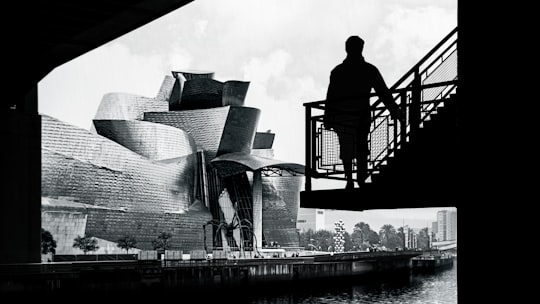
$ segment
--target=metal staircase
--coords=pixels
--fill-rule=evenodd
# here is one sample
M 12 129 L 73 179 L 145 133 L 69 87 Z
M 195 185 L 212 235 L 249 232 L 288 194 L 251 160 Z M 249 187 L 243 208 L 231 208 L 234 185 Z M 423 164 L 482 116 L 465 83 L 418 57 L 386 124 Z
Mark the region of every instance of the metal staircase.
M 414 207 L 418 204 L 436 206 L 440 204 L 446 206 L 455 199 L 455 195 L 440 195 L 455 186 L 455 158 L 458 94 L 457 54 L 458 31 L 456 27 L 390 88 L 395 101 L 400 107 L 402 114 L 401 120 L 393 119 L 376 94 L 370 94 L 372 114 L 371 130 L 368 138 L 370 151 L 367 161 L 368 165 L 368 177 L 360 188 L 352 189 L 312 190 L 312 178 L 324 179 L 345 180 L 343 166 L 339 157 L 339 144 L 337 135 L 333 130 L 326 128 L 323 119 L 326 101 L 320 101 L 305 103 L 306 115 L 306 180 L 305 191 L 301 192 L 301 207 L 358 210 L 381 208 L 397 208 Z

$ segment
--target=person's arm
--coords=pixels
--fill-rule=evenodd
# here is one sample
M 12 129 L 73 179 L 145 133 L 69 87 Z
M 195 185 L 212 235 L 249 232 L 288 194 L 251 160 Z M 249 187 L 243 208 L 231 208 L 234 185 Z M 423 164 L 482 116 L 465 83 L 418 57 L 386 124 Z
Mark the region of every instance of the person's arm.
M 336 96 L 337 91 L 335 77 L 333 71 L 330 75 L 330 79 L 326 97 L 327 102 L 328 101 L 334 99 Z
M 394 99 L 383 78 L 381 74 L 377 68 L 374 68 L 374 78 L 373 86 L 377 94 L 384 104 L 389 110 L 392 118 L 399 119 L 401 118 L 401 114 L 399 110 L 399 106 L 394 102 Z
M 327 90 L 325 108 L 323 119 L 326 128 L 331 129 L 333 128 L 333 125 L 335 113 L 332 108 L 333 105 L 332 100 L 335 96 L 337 90 L 336 86 L 335 77 L 333 77 L 333 73 L 331 73 L 330 76 L 330 80 L 329 85 Z

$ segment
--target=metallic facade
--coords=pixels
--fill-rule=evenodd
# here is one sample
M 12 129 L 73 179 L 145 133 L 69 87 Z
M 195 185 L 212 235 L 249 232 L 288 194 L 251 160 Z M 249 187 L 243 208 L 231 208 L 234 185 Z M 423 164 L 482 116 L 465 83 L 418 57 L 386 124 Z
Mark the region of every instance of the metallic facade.
M 76 197 L 80 203 L 116 208 L 122 208 L 128 211 L 169 212 L 178 212 L 187 208 L 194 200 L 195 154 L 179 158 L 173 163 L 163 163 L 150 160 L 122 146 L 103 137 L 80 128 L 74 127 L 52 118 L 43 115 L 42 128 L 42 196 L 51 197 Z
M 262 223 L 263 233 L 266 243 L 276 242 L 282 247 L 293 247 L 299 245 L 298 235 L 296 225 L 299 203 L 299 194 L 304 180 L 303 176 L 266 176 L 262 178 L 263 193 L 262 197 L 263 201 L 262 210 Z
M 234 248 L 259 247 L 264 243 L 276 242 L 285 247 L 298 247 L 296 227 L 300 190 L 302 183 L 303 166 L 273 159 L 272 145 L 274 133 L 256 133 L 261 110 L 243 106 L 249 82 L 229 81 L 224 83 L 220 103 L 208 108 L 208 102 L 192 103 L 193 109 L 182 110 L 182 97 L 190 95 L 182 91 L 190 81 L 199 81 L 201 97 L 215 89 L 203 83 L 212 83 L 213 73 L 172 72 L 174 77 L 166 75 L 155 99 L 124 93 L 111 93 L 104 96 L 95 116 L 93 132 L 75 127 L 48 116 L 42 116 L 42 192 L 43 202 L 42 217 L 44 224 L 61 243 L 62 250 L 69 251 L 74 233 L 83 233 L 100 238 L 105 242 L 113 242 L 127 234 L 137 238 L 139 249 L 152 249 L 151 243 L 162 230 L 173 234 L 171 241 L 174 249 L 186 251 L 214 247 Z M 230 238 L 214 224 L 211 229 L 202 228 L 211 222 L 228 224 L 235 219 L 243 227 L 236 227 Z M 260 175 L 264 170 L 282 170 L 286 173 L 276 176 Z
M 94 119 L 101 120 L 113 119 L 134 120 L 142 120 L 145 112 L 154 111 L 168 111 L 169 107 L 167 100 L 163 100 L 125 93 L 109 93 L 104 95 L 96 113 Z
M 181 157 L 190 155 L 196 153 L 196 144 L 192 137 L 187 133 L 180 129 L 161 124 L 153 123 L 144 121 L 128 120 L 94 120 L 94 125 L 98 134 L 108 138 L 135 152 L 140 155 L 152 160 L 161 160 Z

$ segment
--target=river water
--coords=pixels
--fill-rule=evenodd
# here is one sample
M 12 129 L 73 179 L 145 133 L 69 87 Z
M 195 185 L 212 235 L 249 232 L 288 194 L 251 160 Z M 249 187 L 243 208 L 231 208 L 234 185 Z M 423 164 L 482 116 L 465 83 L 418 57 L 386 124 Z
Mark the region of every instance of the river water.
M 457 303 L 457 260 L 451 268 L 427 274 L 420 274 L 409 272 L 389 277 L 357 281 L 348 281 L 328 286 L 324 284 L 319 284 L 310 288 L 304 288 L 292 290 L 274 291 L 268 294 L 258 296 L 250 299 L 247 303 L 262 304 L 323 303 L 415 303 L 419 304 L 430 303 L 444 304 Z

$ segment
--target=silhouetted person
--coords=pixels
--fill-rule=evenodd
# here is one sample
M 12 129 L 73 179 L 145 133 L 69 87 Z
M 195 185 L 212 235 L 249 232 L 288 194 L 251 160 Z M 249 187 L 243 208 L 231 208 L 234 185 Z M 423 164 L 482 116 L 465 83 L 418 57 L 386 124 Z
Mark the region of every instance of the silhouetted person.
M 353 158 L 357 159 L 357 181 L 360 186 L 367 177 L 367 156 L 369 152 L 368 141 L 368 135 L 370 130 L 371 116 L 369 96 L 373 88 L 395 119 L 400 117 L 399 109 L 383 79 L 378 69 L 373 65 L 365 61 L 362 54 L 364 42 L 359 36 L 350 36 L 345 43 L 347 55 L 344 61 L 333 69 L 330 76 L 330 81 L 327 93 L 327 102 L 324 120 L 326 128 L 332 128 L 338 135 L 340 146 L 340 157 L 343 163 L 347 184 L 346 189 L 354 188 L 352 173 L 352 164 Z

